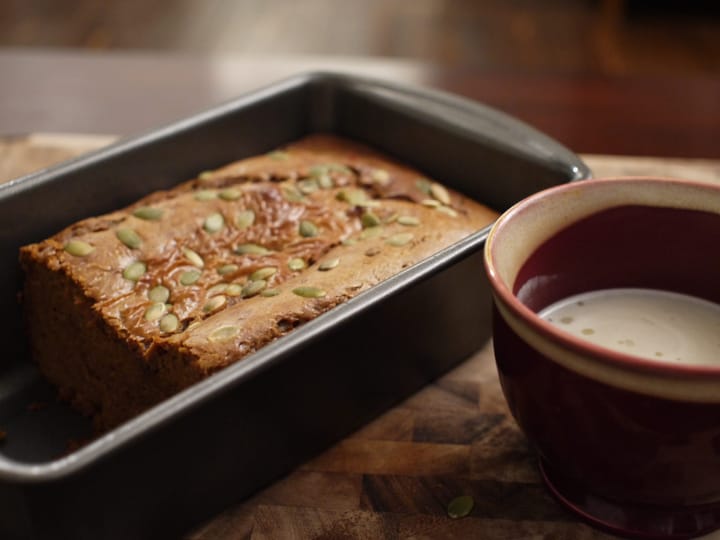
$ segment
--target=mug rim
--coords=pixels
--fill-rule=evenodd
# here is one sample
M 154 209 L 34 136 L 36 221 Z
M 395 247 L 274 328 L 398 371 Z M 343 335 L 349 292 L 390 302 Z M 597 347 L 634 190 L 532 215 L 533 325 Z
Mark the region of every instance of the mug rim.
M 518 202 L 502 214 L 496 221 L 490 231 L 485 245 L 484 256 L 486 271 L 495 297 L 518 318 L 529 326 L 530 330 L 557 345 L 611 367 L 673 377 L 692 378 L 712 377 L 720 379 L 720 365 L 670 363 L 666 361 L 628 354 L 600 346 L 564 331 L 541 317 L 519 300 L 512 290 L 512 285 L 505 282 L 495 264 L 498 248 L 498 237 L 502 235 L 507 225 L 519 215 L 544 201 L 572 191 L 590 189 L 620 183 L 627 185 L 655 184 L 674 185 L 682 189 L 686 188 L 705 190 L 720 196 L 720 186 L 704 182 L 666 177 L 644 176 L 619 176 L 588 179 L 552 187 L 534 194 Z M 616 207 L 616 205 L 609 205 L 601 209 L 588 213 L 591 215 L 603 209 Z M 684 206 L 676 207 L 702 211 Z M 638 204 L 630 200 L 627 204 Z M 558 233 L 554 232 L 546 240 Z M 528 253 L 524 263 L 532 253 Z

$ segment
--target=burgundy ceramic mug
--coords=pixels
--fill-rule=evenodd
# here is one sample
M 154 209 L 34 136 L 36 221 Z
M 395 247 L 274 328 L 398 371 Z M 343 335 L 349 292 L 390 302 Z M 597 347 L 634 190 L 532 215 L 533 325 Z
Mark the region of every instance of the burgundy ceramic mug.
M 647 538 L 689 538 L 720 528 L 720 345 L 708 342 L 711 360 L 682 359 L 642 356 L 592 343 L 539 315 L 542 310 L 567 297 L 597 291 L 635 289 L 672 292 L 720 304 L 720 186 L 664 179 L 626 178 L 578 182 L 543 191 L 518 203 L 499 219 L 490 234 L 485 251 L 486 268 L 494 294 L 494 348 L 502 388 L 514 417 L 539 454 L 542 473 L 549 488 L 561 501 L 595 525 L 623 535 Z

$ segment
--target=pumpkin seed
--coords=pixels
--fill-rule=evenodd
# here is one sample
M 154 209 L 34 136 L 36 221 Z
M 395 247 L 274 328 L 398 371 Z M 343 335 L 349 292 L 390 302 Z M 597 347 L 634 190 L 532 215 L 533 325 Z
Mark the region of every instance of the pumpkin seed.
M 157 285 L 148 291 L 148 297 L 152 302 L 165 304 L 168 300 L 170 295 L 170 290 L 166 287 L 162 285 Z
M 432 199 L 424 199 L 419 202 L 424 206 L 434 208 L 441 206 L 441 204 L 438 200 Z
M 203 312 L 210 313 L 216 311 L 221 308 L 225 305 L 227 300 L 225 296 L 221 295 L 217 295 L 210 298 L 206 303 L 203 308 Z
M 204 181 L 210 180 L 213 176 L 213 171 L 205 171 L 201 172 L 198 176 L 198 179 Z
M 227 286 L 227 288 L 225 291 L 225 295 L 232 297 L 240 296 L 242 292 L 242 286 L 236 283 L 232 283 Z
M 91 245 L 83 241 L 77 240 L 69 240 L 64 246 L 64 250 L 71 255 L 78 257 L 84 257 L 90 254 L 95 248 Z
M 318 235 L 318 230 L 317 226 L 313 223 L 309 221 L 304 220 L 299 223 L 299 234 L 304 237 L 314 237 Z
M 208 339 L 212 342 L 224 342 L 228 341 L 232 339 L 239 333 L 239 329 L 234 326 L 221 326 L 215 330 L 210 334 Z
M 361 220 L 363 228 L 377 227 L 381 224 L 381 220 L 373 212 L 367 211 L 362 215 Z
M 210 297 L 216 296 L 216 295 L 224 293 L 228 287 L 228 284 L 224 283 L 219 283 L 209 288 L 207 292 L 207 296 Z
M 448 207 L 443 206 L 439 206 L 436 210 L 449 216 L 454 218 L 458 217 L 458 213 L 453 209 Z
M 472 496 L 467 495 L 463 495 L 453 499 L 448 505 L 447 510 L 448 516 L 453 519 L 463 518 L 469 515 L 473 509 L 474 505 L 474 500 Z
M 261 279 L 261 280 L 250 281 L 243 287 L 241 295 L 244 298 L 249 298 L 256 295 L 266 288 L 267 282 Z
M 116 230 L 116 237 L 124 244 L 128 247 L 132 249 L 137 249 L 142 245 L 142 240 L 138 234 L 132 229 L 128 228 L 120 228 Z
M 288 159 L 289 158 L 289 154 L 287 152 L 283 151 L 273 151 L 268 154 L 268 158 L 278 161 L 283 161 Z
M 390 175 L 387 170 L 381 169 L 373 169 L 370 174 L 372 180 L 376 183 L 383 186 L 387 185 L 390 181 Z
M 201 190 L 196 192 L 194 196 L 195 200 L 200 201 L 209 201 L 217 198 L 217 192 L 210 190 Z
M 221 230 L 224 226 L 224 217 L 219 213 L 213 213 L 205 219 L 203 227 L 209 233 L 215 233 Z
M 424 193 L 424 194 L 429 195 L 431 194 L 431 182 L 428 180 L 424 178 L 421 178 L 417 179 L 415 184 L 416 184 L 417 189 Z
M 366 229 L 361 232 L 359 236 L 361 240 L 371 239 L 380 236 L 383 231 L 383 228 L 378 226 L 379 227 L 373 227 Z
M 180 283 L 183 285 L 188 286 L 193 284 L 197 282 L 201 275 L 201 272 L 198 270 L 191 270 L 183 272 L 180 276 Z
M 182 251 L 184 255 L 193 266 L 200 268 L 204 268 L 204 262 L 202 258 L 198 253 L 191 249 L 183 246 Z
M 397 222 L 402 225 L 407 226 L 416 226 L 420 225 L 420 221 L 417 217 L 413 216 L 401 216 L 397 218 Z
M 255 219 L 255 215 L 254 211 L 250 210 L 242 210 L 236 215 L 235 220 L 235 225 L 240 229 L 245 229 L 249 227 L 254 223 Z
M 289 202 L 298 203 L 303 201 L 304 195 L 294 186 L 289 184 L 282 186 L 282 193 L 284 198 Z
M 328 271 L 338 266 L 340 262 L 340 258 L 334 258 L 322 262 L 317 268 L 321 271 Z
M 132 281 L 136 281 L 140 279 L 146 272 L 147 268 L 145 263 L 140 261 L 135 261 L 127 266 L 123 271 L 122 275 L 126 279 Z
M 157 302 L 150 305 L 146 310 L 144 314 L 145 321 L 156 321 L 160 319 L 165 313 L 167 309 L 165 303 Z
M 298 181 L 298 187 L 301 192 L 306 195 L 313 193 L 319 189 L 319 185 L 316 179 L 306 179 Z
M 307 266 L 306 265 L 305 261 L 301 258 L 293 258 L 288 261 L 288 267 L 293 271 L 298 271 L 303 269 Z
M 160 330 L 165 333 L 170 333 L 174 332 L 178 329 L 179 325 L 179 318 L 174 314 L 170 313 L 165 315 L 160 319 L 159 326 Z
M 262 280 L 266 280 L 277 272 L 277 267 L 264 267 L 257 270 L 250 275 L 250 280 L 253 281 Z
M 399 233 L 389 237 L 386 242 L 390 245 L 397 247 L 402 247 L 409 243 L 415 236 L 411 233 Z
M 226 201 L 231 201 L 239 199 L 242 195 L 242 192 L 236 189 L 232 188 L 228 188 L 223 190 L 219 192 L 218 196 L 222 199 Z
M 278 289 L 264 289 L 260 294 L 260 296 L 267 297 L 271 297 L 279 295 L 281 291 Z
M 140 207 L 133 212 L 134 216 L 143 220 L 156 221 L 161 219 L 163 214 L 163 210 L 158 208 L 150 207 Z
M 227 264 L 221 266 L 217 269 L 217 273 L 220 275 L 225 275 L 237 272 L 239 268 L 238 265 L 234 264 Z
M 336 194 L 336 199 L 341 201 L 346 202 L 354 206 L 364 206 L 367 202 L 367 195 L 364 190 L 356 189 L 343 189 Z
M 308 286 L 301 286 L 293 289 L 293 293 L 299 296 L 307 298 L 320 298 L 326 296 L 326 291 L 316 287 Z
M 388 216 L 384 221 L 385 224 L 390 224 L 394 222 L 398 219 L 399 215 L 395 212 L 394 212 Z
M 446 188 L 440 184 L 436 183 L 432 183 L 430 189 L 430 193 L 435 199 L 439 201 L 445 205 L 450 205 L 451 201 L 449 194 Z
M 324 174 L 317 176 L 317 181 L 320 188 L 325 190 L 330 189 L 334 187 L 334 182 L 332 178 L 327 174 Z
M 249 254 L 258 255 L 266 255 L 272 252 L 264 247 L 256 244 L 250 243 L 242 244 L 235 247 L 234 251 L 236 254 L 243 255 Z

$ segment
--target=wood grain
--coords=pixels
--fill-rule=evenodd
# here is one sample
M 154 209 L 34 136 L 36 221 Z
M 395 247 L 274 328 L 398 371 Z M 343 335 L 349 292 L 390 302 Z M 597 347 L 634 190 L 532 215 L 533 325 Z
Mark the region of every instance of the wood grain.
M 186 536 L 185 540 L 290 539 L 458 539 L 477 538 L 501 540 L 530 539 L 578 540 L 611 538 L 579 522 L 550 496 L 541 483 L 534 455 L 508 412 L 496 374 L 491 343 L 487 345 L 458 367 L 271 486 L 238 505 L 223 512 Z M 86 137 L 59 135 L 37 135 L 0 140 L 0 161 L 4 180 L 108 144 L 113 137 Z M 660 174 L 720 183 L 720 161 L 614 157 L 593 155 L 584 156 L 597 176 Z M 461 494 L 471 494 L 476 502 L 470 517 L 454 521 L 446 516 L 448 501 Z

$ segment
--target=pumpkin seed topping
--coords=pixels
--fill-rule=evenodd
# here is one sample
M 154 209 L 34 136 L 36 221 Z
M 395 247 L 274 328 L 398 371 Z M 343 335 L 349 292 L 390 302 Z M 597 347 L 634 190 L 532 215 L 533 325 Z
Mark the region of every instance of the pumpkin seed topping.
M 322 262 L 318 267 L 319 271 L 328 271 L 333 269 L 338 266 L 340 262 L 340 258 L 334 258 Z
M 257 255 L 266 255 L 272 252 L 264 247 L 256 244 L 250 243 L 245 244 L 241 244 L 235 247 L 234 252 L 240 255 L 250 254 Z
M 224 342 L 228 341 L 232 339 L 239 333 L 239 329 L 234 326 L 221 326 L 215 330 L 210 334 L 208 339 L 212 342 Z
M 273 151 L 267 154 L 269 158 L 278 161 L 282 161 L 286 160 L 290 157 L 289 156 L 288 152 L 282 151 Z
M 262 280 L 266 280 L 277 272 L 277 267 L 264 267 L 257 270 L 250 275 L 250 280 L 253 281 Z
M 116 230 L 116 237 L 124 244 L 128 247 L 132 249 L 138 249 L 142 244 L 142 240 L 138 234 L 132 229 L 128 228 L 120 228 Z
M 367 204 L 367 195 L 364 190 L 356 189 L 343 189 L 336 194 L 336 199 L 341 201 L 346 202 L 354 206 L 362 206 Z
M 242 195 L 242 192 L 240 190 L 232 188 L 228 188 L 219 192 L 218 196 L 223 200 L 227 201 L 231 201 L 239 199 Z
M 281 187 L 283 196 L 286 200 L 290 202 L 297 203 L 302 202 L 304 195 L 293 185 L 288 184 Z
M 186 247 L 182 247 L 182 252 L 189 262 L 194 266 L 200 268 L 204 268 L 204 262 L 202 258 L 198 253 L 191 249 Z
M 148 291 L 148 296 L 149 300 L 155 303 L 166 303 L 170 296 L 170 290 L 166 287 L 162 285 L 157 285 Z
M 431 187 L 432 183 L 428 180 L 424 178 L 420 178 L 416 180 L 416 186 L 419 190 L 427 195 L 431 195 Z
M 202 172 L 198 175 L 198 179 L 205 181 L 210 180 L 213 176 L 213 171 L 211 171 L 207 170 Z
M 447 510 L 448 516 L 453 519 L 463 518 L 470 514 L 474 506 L 474 500 L 472 496 L 467 495 L 463 495 L 453 499 L 448 505 Z
M 373 213 L 369 211 L 367 211 L 362 215 L 361 220 L 363 228 L 377 227 L 377 226 L 381 225 L 381 221 L 378 216 Z
M 322 289 L 316 287 L 308 286 L 301 286 L 293 289 L 293 293 L 299 296 L 306 298 L 320 298 L 326 296 L 326 292 Z
M 317 177 L 317 181 L 320 188 L 325 190 L 333 188 L 335 184 L 332 178 L 327 174 L 323 174 L 318 176 Z
M 207 297 L 211 297 L 224 293 L 227 289 L 229 285 L 225 283 L 219 283 L 209 288 L 207 292 Z
M 135 210 L 133 213 L 134 216 L 140 219 L 152 221 L 156 221 L 161 219 L 163 214 L 163 210 L 158 208 L 150 207 L 141 207 Z
M 220 231 L 224 226 L 224 218 L 221 213 L 213 213 L 205 219 L 203 227 L 208 233 L 215 233 Z
M 309 221 L 304 220 L 299 223 L 299 234 L 304 237 L 314 237 L 318 235 L 318 230 L 317 226 L 313 223 Z
M 196 192 L 194 196 L 195 200 L 200 201 L 204 201 L 202 202 L 213 200 L 217 198 L 217 192 L 210 190 L 201 190 Z
M 303 269 L 307 266 L 306 265 L 305 261 L 301 258 L 293 258 L 288 261 L 288 267 L 293 271 L 298 271 Z
M 279 295 L 282 292 L 278 289 L 264 289 L 260 294 L 260 296 L 267 297 L 271 297 Z
M 306 195 L 313 193 L 319 189 L 319 185 L 317 180 L 313 178 L 309 179 L 306 179 L 298 181 L 298 187 L 301 192 Z
M 226 303 L 227 299 L 224 295 L 218 295 L 210 298 L 206 303 L 203 308 L 203 312 L 210 313 L 216 311 L 223 307 Z
M 255 215 L 254 211 L 250 210 L 243 210 L 238 212 L 235 218 L 235 225 L 240 229 L 245 229 L 253 225 L 255 219 Z
M 256 280 L 254 281 L 249 281 L 242 289 L 241 297 L 245 298 L 249 298 L 256 295 L 268 286 L 266 280 Z
M 78 240 L 69 240 L 64 246 L 64 250 L 71 255 L 78 257 L 84 257 L 88 255 L 95 250 L 94 246 L 93 246 L 86 242 Z
M 380 236 L 383 231 L 383 227 L 377 226 L 379 227 L 373 227 L 366 229 L 361 232 L 359 236 L 361 240 L 371 239 Z
M 415 236 L 411 233 L 399 233 L 389 237 L 386 242 L 390 245 L 397 247 L 402 247 L 409 243 Z
M 201 272 L 198 270 L 190 270 L 183 272 L 180 276 L 180 280 L 179 278 L 181 284 L 187 286 L 191 285 L 197 282 L 201 275 Z
M 174 332 L 178 329 L 179 325 L 179 318 L 174 314 L 170 313 L 165 315 L 160 319 L 159 326 L 160 330 L 164 333 L 170 333 Z
M 413 216 L 401 216 L 397 218 L 397 222 L 402 225 L 407 226 L 416 226 L 420 225 L 420 221 L 417 217 Z
M 387 170 L 381 169 L 373 169 L 370 174 L 372 180 L 380 185 L 384 186 L 388 184 L 390 180 L 390 175 Z
M 122 274 L 125 279 L 132 281 L 136 281 L 140 279 L 146 272 L 147 268 L 145 263 L 140 261 L 135 261 L 127 266 L 123 271 Z
M 242 286 L 236 283 L 230 283 L 224 291 L 227 296 L 234 297 L 240 296 L 242 292 Z
M 436 208 L 440 206 L 441 206 L 441 204 L 438 200 L 434 199 L 424 199 L 420 201 L 421 205 L 432 208 Z
M 217 273 L 224 276 L 225 275 L 233 273 L 238 271 L 239 269 L 238 265 L 234 264 L 228 264 L 220 266 L 217 270 Z
M 449 216 L 454 218 L 458 217 L 459 214 L 453 209 L 448 207 L 443 206 L 439 206 L 436 210 Z
M 436 183 L 432 183 L 430 187 L 430 193 L 435 199 L 439 201 L 445 205 L 450 205 L 451 201 L 449 194 L 446 188 L 440 184 Z
M 145 310 L 144 317 L 146 321 L 156 321 L 160 319 L 165 313 L 167 308 L 165 304 L 161 302 L 157 302 L 152 304 Z

